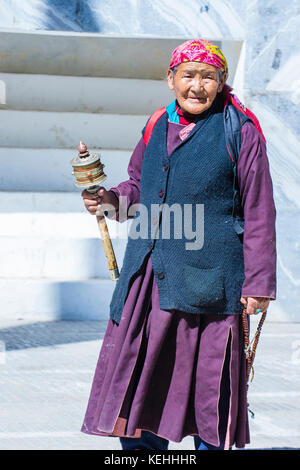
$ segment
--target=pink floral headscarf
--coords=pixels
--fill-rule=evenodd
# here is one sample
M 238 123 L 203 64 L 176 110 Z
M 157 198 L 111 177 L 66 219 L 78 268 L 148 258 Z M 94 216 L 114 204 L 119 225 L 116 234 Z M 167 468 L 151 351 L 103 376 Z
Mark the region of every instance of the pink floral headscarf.
M 228 67 L 226 59 L 219 47 L 215 45 L 207 40 L 201 39 L 193 39 L 195 40 L 190 40 L 180 45 L 173 51 L 172 56 L 169 67 L 169 70 L 184 62 L 189 62 L 191 61 L 200 62 L 215 66 L 223 72 L 228 73 Z
M 220 48 L 207 40 L 201 39 L 192 39 L 194 40 L 189 40 L 178 46 L 173 52 L 169 67 L 169 70 L 179 65 L 184 62 L 188 62 L 192 61 L 204 63 L 214 66 L 228 75 L 228 65 L 225 57 Z M 256 116 L 247 108 L 241 103 L 237 96 L 232 93 L 232 88 L 225 83 L 223 90 L 224 102 L 224 106 L 230 103 L 250 118 L 261 135 L 264 141 L 266 141 L 258 120 Z

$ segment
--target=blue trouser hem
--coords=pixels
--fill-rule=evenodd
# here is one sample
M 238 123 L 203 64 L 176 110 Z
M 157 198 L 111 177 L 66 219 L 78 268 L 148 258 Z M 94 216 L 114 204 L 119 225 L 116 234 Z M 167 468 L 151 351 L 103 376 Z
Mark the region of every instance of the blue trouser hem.
M 123 450 L 168 450 L 169 441 L 148 431 L 142 431 L 140 438 L 135 438 L 121 437 L 120 440 Z M 214 446 L 204 441 L 198 436 L 194 436 L 194 440 L 195 450 L 224 450 L 224 443 L 221 443 L 220 446 Z

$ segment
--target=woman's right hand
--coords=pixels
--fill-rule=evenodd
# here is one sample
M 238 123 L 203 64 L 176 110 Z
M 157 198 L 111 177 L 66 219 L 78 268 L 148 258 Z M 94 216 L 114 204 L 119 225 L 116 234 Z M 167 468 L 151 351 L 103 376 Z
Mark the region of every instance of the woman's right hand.
M 97 193 L 91 193 L 85 190 L 81 193 L 85 207 L 91 215 L 97 215 L 102 216 L 104 215 L 100 205 L 104 204 L 108 204 L 112 205 L 115 209 L 116 212 L 119 207 L 119 202 L 117 196 L 111 191 L 107 191 L 104 187 L 100 187 Z M 103 209 L 106 210 L 106 208 Z

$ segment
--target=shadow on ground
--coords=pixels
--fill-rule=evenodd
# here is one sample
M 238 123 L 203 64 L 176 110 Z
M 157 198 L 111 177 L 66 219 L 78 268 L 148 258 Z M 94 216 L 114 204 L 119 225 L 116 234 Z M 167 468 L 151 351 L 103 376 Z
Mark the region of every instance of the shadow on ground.
M 63 321 L 39 322 L 8 327 L 6 328 L 0 328 L 0 342 L 4 343 L 6 351 L 50 346 L 78 342 L 91 341 L 103 339 L 107 321 Z

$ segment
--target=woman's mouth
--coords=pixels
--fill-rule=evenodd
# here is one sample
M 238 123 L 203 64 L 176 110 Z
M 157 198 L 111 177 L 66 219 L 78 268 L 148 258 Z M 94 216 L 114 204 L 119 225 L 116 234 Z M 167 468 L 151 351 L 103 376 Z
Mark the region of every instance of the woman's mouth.
M 206 98 L 202 97 L 189 97 L 190 100 L 197 102 L 202 103 L 206 102 Z

